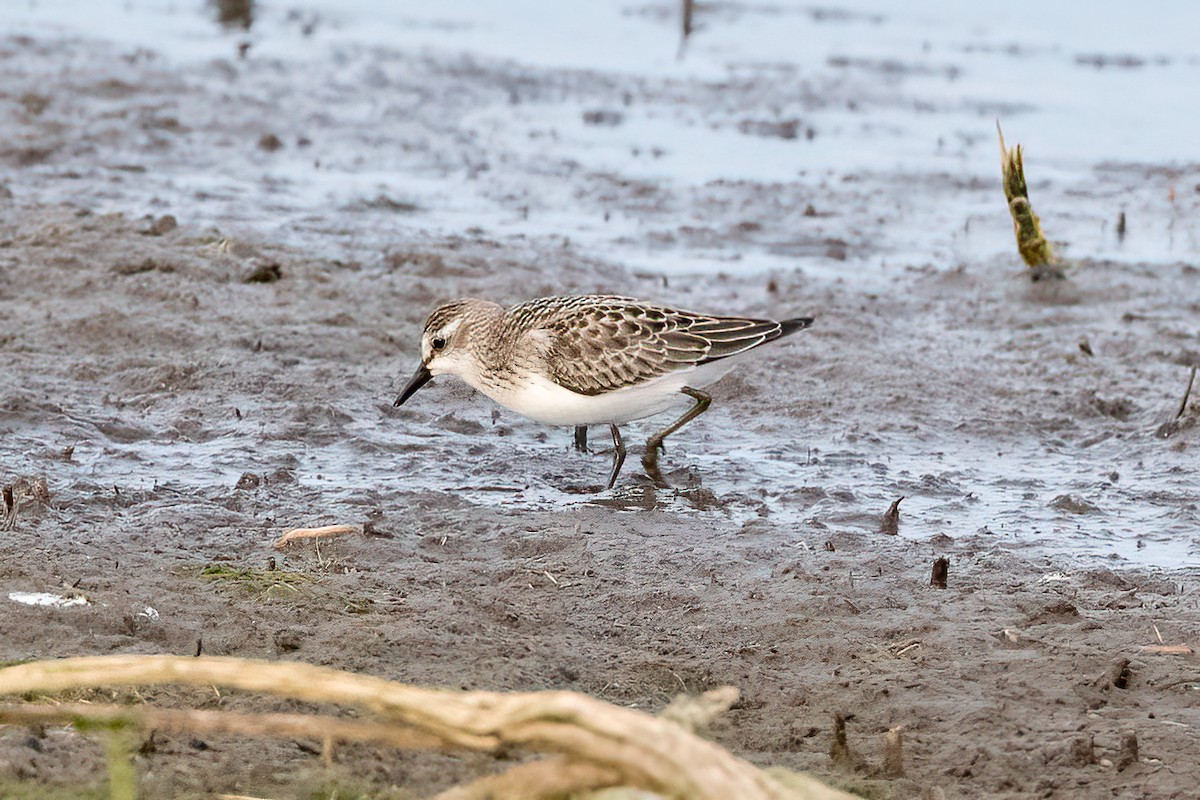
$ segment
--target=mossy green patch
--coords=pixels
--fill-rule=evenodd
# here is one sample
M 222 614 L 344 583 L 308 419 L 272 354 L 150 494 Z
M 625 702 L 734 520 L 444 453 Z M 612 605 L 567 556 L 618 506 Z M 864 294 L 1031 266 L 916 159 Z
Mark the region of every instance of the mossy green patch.
M 337 612 L 351 614 L 367 614 L 374 610 L 374 601 L 368 597 L 350 595 L 326 584 L 337 579 L 326 575 L 238 566 L 226 563 L 211 563 L 202 568 L 198 574 L 201 579 L 223 589 L 233 589 L 244 593 L 259 602 L 274 602 L 311 607 L 321 607 Z
M 218 585 L 236 587 L 261 600 L 277 600 L 296 599 L 315 583 L 314 577 L 302 573 L 234 566 L 220 563 L 206 565 L 200 572 L 201 578 Z

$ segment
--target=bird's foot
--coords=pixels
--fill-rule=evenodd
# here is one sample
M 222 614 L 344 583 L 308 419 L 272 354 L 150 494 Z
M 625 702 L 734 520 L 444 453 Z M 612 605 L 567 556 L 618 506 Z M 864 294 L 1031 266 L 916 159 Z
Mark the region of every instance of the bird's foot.
M 643 468 L 647 476 L 649 477 L 656 487 L 663 489 L 670 488 L 662 475 L 657 463 L 658 449 L 661 443 L 657 443 L 647 447 L 642 459 Z

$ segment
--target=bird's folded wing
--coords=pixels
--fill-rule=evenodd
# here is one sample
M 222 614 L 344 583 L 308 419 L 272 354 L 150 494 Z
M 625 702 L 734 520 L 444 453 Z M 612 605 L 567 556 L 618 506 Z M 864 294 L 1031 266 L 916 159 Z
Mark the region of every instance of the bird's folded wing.
M 594 395 L 640 384 L 673 372 L 738 354 L 779 336 L 780 325 L 772 321 L 731 318 L 716 318 L 687 314 L 653 306 L 598 307 L 585 313 L 574 313 L 549 322 L 541 333 L 547 339 L 546 366 L 555 383 L 581 394 Z

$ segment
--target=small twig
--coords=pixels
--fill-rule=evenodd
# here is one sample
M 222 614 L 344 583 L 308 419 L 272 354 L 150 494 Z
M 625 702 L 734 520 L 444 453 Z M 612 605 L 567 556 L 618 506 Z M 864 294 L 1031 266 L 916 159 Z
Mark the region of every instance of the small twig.
M 1183 397 L 1178 410 L 1175 416 L 1176 420 L 1180 419 L 1184 414 L 1189 401 L 1191 392 L 1194 384 L 1198 368 L 1198 365 L 1193 365 L 1191 369 L 1188 383 Z
M 949 565 L 949 559 L 945 557 L 939 557 L 933 563 L 931 574 L 930 585 L 936 588 L 944 589 L 947 588 Z
M 1150 654 L 1173 655 L 1189 655 L 1193 653 L 1193 649 L 1187 645 L 1170 645 L 1160 644 L 1158 645 L 1144 645 L 1139 648 L 1139 652 Z
M 881 524 L 880 532 L 890 535 L 898 535 L 899 530 L 900 514 L 899 508 L 900 504 L 906 497 L 901 496 L 893 501 L 883 516 Z
M 904 776 L 903 759 L 903 725 L 897 725 L 888 730 L 885 739 L 885 752 L 882 772 L 885 778 L 898 778 Z
M 1185 427 L 1186 423 L 1183 419 L 1188 405 L 1199 365 L 1193 365 L 1190 370 L 1188 383 L 1176 414 L 1170 419 L 1161 424 L 1156 431 L 1156 435 L 1163 438 L 1170 437 Z
M 695 4 L 694 0 L 682 0 L 681 29 L 681 38 L 677 58 L 682 59 L 686 52 L 687 45 L 690 37 L 694 29 L 694 22 Z
M 287 531 L 274 544 L 275 549 L 281 549 L 291 542 L 301 539 L 339 536 L 349 534 L 362 534 L 362 527 L 358 525 L 341 524 L 310 528 L 298 528 Z

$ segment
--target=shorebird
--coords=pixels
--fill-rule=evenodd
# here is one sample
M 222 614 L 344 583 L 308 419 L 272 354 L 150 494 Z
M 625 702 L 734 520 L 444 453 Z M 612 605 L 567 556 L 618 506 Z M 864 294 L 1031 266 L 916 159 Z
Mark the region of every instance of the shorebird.
M 507 308 L 479 299 L 459 299 L 441 306 L 428 316 L 421 338 L 421 363 L 394 403 L 399 407 L 436 375 L 455 375 L 502 406 L 543 424 L 574 427 L 576 447 L 586 447 L 586 426 L 608 424 L 615 449 L 607 489 L 613 488 L 627 454 L 618 425 L 664 412 L 680 402 L 682 394 L 695 402 L 681 417 L 648 439 L 642 461 L 646 473 L 658 486 L 667 486 L 656 463 L 663 440 L 708 409 L 712 398 L 702 390 L 728 373 L 742 355 L 761 345 L 811 326 L 812 318 L 798 318 L 781 321 L 706 315 L 618 296 L 586 295 L 541 298 Z

